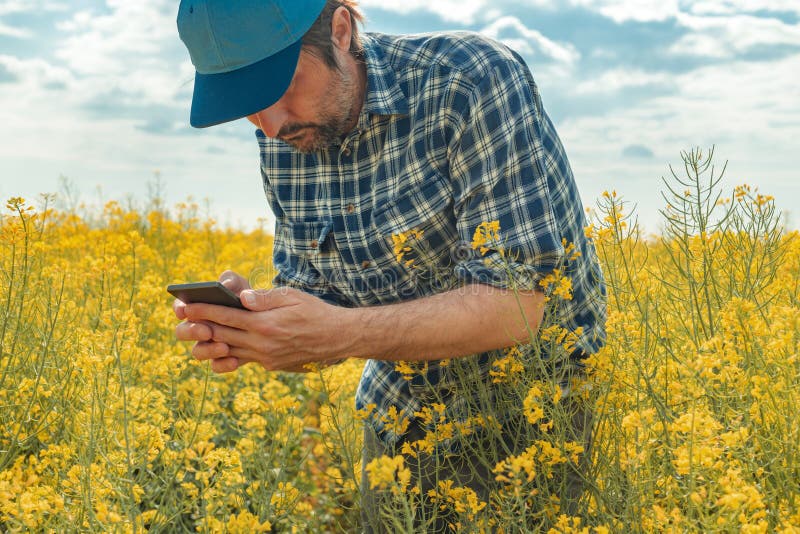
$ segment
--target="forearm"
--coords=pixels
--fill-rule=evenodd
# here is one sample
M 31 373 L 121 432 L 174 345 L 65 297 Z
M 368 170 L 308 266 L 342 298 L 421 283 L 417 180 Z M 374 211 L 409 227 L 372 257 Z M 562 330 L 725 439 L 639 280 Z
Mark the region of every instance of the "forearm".
M 516 292 L 475 284 L 425 298 L 386 306 L 349 309 L 343 327 L 350 339 L 347 356 L 391 360 L 432 360 L 462 356 L 510 346 L 530 340 L 531 334 L 535 334 L 542 319 L 544 296 L 539 292 Z

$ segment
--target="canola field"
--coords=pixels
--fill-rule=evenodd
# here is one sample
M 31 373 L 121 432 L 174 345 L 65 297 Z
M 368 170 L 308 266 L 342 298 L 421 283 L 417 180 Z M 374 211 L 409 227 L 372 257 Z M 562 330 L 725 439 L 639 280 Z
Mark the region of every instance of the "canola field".
M 254 287 L 270 287 L 272 236 L 265 230 L 244 231 L 220 228 L 189 203 L 167 210 L 157 203 L 137 210 L 111 201 L 101 211 L 55 210 L 50 196 L 35 200 L 9 199 L 0 218 L 0 532 L 358 532 L 362 418 L 352 403 L 363 362 L 355 360 L 303 374 L 271 373 L 253 365 L 219 376 L 191 357 L 190 346 L 174 340 L 175 319 L 165 287 L 174 282 L 212 280 L 227 268 L 249 276 Z M 531 516 L 545 532 L 800 532 L 800 233 L 783 228 L 771 197 L 743 185 L 724 193 L 712 171 L 711 155 L 697 150 L 683 154 L 682 174 L 666 180 L 662 229 L 658 235 L 643 235 L 620 194 L 607 192 L 594 204 L 586 232 L 594 240 L 608 286 L 608 343 L 590 362 L 589 389 L 595 415 L 590 484 L 575 515 L 566 515 L 539 482 L 554 464 L 569 462 L 574 448 L 557 440 L 500 462 L 494 472 L 504 488 L 487 503 L 444 480 L 434 498 L 452 513 L 454 529 L 465 532 L 524 532 Z M 369 466 L 371 486 L 391 496 L 399 532 L 408 522 L 415 495 L 400 455 Z M 498 362 L 493 378 L 524 383 L 525 362 Z M 525 411 L 550 392 L 527 395 Z

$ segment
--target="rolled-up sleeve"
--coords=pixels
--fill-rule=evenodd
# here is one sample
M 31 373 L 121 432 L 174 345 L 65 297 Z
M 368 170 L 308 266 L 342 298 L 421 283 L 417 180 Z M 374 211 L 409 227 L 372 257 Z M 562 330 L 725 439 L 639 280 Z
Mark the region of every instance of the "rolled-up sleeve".
M 462 281 L 531 290 L 538 288 L 538 282 L 559 266 L 565 256 L 561 233 L 552 206 L 547 176 L 547 155 L 542 140 L 542 128 L 552 127 L 542 111 L 539 96 L 523 65 L 508 61 L 495 65 L 470 92 L 457 92 L 453 100 L 459 103 L 460 113 L 450 145 L 450 175 L 453 182 L 457 230 L 462 241 L 472 244 L 476 229 L 482 224 L 494 222 L 499 226 L 498 239 L 488 239 L 477 252 L 459 259 L 454 272 Z

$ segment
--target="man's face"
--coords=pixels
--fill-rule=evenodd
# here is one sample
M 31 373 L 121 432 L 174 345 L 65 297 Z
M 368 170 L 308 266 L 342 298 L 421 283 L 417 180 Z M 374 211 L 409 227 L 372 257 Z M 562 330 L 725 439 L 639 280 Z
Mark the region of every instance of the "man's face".
M 359 110 L 355 108 L 358 103 L 356 81 L 356 77 L 345 69 L 331 69 L 319 58 L 303 50 L 300 55 L 295 73 L 290 86 L 278 102 L 260 112 L 247 116 L 248 120 L 263 131 L 269 137 L 280 139 L 302 152 L 310 153 L 341 142 L 342 137 L 346 134 Z

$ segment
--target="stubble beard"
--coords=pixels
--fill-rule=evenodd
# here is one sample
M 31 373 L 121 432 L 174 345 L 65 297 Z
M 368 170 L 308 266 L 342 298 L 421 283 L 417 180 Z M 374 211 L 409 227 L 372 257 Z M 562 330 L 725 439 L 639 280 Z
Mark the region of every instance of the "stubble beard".
M 283 140 L 299 152 L 307 154 L 319 151 L 341 143 L 342 139 L 347 133 L 357 111 L 355 108 L 358 104 L 356 94 L 355 85 L 351 77 L 340 71 L 336 70 L 337 75 L 336 82 L 331 88 L 331 97 L 318 112 L 319 122 L 294 125 L 290 126 L 290 131 L 309 130 L 306 134 L 297 140 Z

